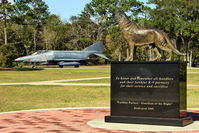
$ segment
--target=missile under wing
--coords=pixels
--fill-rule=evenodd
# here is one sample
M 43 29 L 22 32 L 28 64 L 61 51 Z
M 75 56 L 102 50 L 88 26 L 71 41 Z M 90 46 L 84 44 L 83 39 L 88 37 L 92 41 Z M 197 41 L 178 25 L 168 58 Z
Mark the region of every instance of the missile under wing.
M 103 58 L 108 60 L 108 58 L 107 57 L 103 55 L 103 42 L 98 42 L 88 47 L 81 51 L 66 51 L 50 50 L 46 51 L 44 50 L 36 52 L 34 54 L 27 56 L 21 57 L 14 60 L 16 61 L 20 61 L 24 62 L 33 63 L 31 64 L 42 62 L 43 65 L 59 65 L 60 69 L 61 68 L 64 66 L 71 66 L 80 67 L 78 66 L 85 63 L 85 61 L 89 60 L 89 56 L 91 55 L 95 55 Z

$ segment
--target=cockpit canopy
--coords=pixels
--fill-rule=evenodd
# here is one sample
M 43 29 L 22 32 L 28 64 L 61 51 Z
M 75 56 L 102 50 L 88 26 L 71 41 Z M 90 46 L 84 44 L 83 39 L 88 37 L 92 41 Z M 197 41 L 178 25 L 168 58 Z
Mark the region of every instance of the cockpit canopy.
M 35 55 L 48 52 L 48 50 L 40 50 L 36 52 L 31 55 Z

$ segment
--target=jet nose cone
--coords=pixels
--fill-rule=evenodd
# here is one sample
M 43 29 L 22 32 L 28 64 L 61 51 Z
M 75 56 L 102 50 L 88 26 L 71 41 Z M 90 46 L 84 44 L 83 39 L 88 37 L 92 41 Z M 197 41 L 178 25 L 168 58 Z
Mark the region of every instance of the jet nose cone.
M 20 58 L 16 58 L 18 59 L 15 59 L 15 61 L 24 61 Z
M 21 57 L 14 60 L 17 62 L 23 62 L 27 59 L 25 57 Z

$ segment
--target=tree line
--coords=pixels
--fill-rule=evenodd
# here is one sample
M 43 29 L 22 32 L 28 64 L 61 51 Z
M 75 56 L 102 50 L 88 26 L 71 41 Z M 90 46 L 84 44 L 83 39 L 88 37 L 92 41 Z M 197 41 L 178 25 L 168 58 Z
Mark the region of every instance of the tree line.
M 112 21 L 119 8 L 124 11 L 132 22 L 139 26 L 151 28 L 156 28 L 166 32 L 171 39 L 176 48 L 183 52 L 187 53 L 186 58 L 173 55 L 172 60 L 184 60 L 188 61 L 199 62 L 199 3 L 195 0 L 148 0 L 148 3 L 147 5 L 137 0 L 93 0 L 85 6 L 84 10 L 78 16 L 71 16 L 69 21 L 62 21 L 58 15 L 52 14 L 49 11 L 48 6 L 43 0 L 15 0 L 12 3 L 7 0 L 1 0 L 0 5 L 0 62 L 0 66 L 6 66 L 11 67 L 19 64 L 13 62 L 14 59 L 21 56 L 29 55 L 38 50 L 81 50 L 98 41 L 104 41 L 105 46 L 104 49 L 104 54 L 113 61 L 122 61 L 129 57 L 129 51 L 127 43 L 123 38 L 119 29 L 118 25 L 114 25 Z M 149 60 L 155 56 L 152 46 L 148 45 L 135 48 L 136 60 Z M 166 60 L 167 53 L 162 52 L 162 60 Z M 100 59 L 97 63 L 105 63 L 105 59 Z M 152 9 L 148 4 L 152 4 L 155 6 Z M 96 63 L 95 61 L 91 63 Z

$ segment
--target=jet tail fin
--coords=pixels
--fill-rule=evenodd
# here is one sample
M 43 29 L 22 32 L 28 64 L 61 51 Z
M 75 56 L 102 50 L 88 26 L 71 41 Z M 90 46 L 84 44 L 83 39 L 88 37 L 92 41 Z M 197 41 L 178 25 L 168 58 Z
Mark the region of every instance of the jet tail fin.
M 103 51 L 103 42 L 101 41 L 102 42 L 98 42 L 84 49 L 83 51 L 96 51 L 102 53 Z
M 109 58 L 107 58 L 107 57 L 103 55 L 103 42 L 101 41 L 102 42 L 98 42 L 84 49 L 83 51 L 85 51 L 89 52 L 89 55 L 88 56 L 92 54 L 94 54 L 95 55 L 103 58 L 109 60 Z

